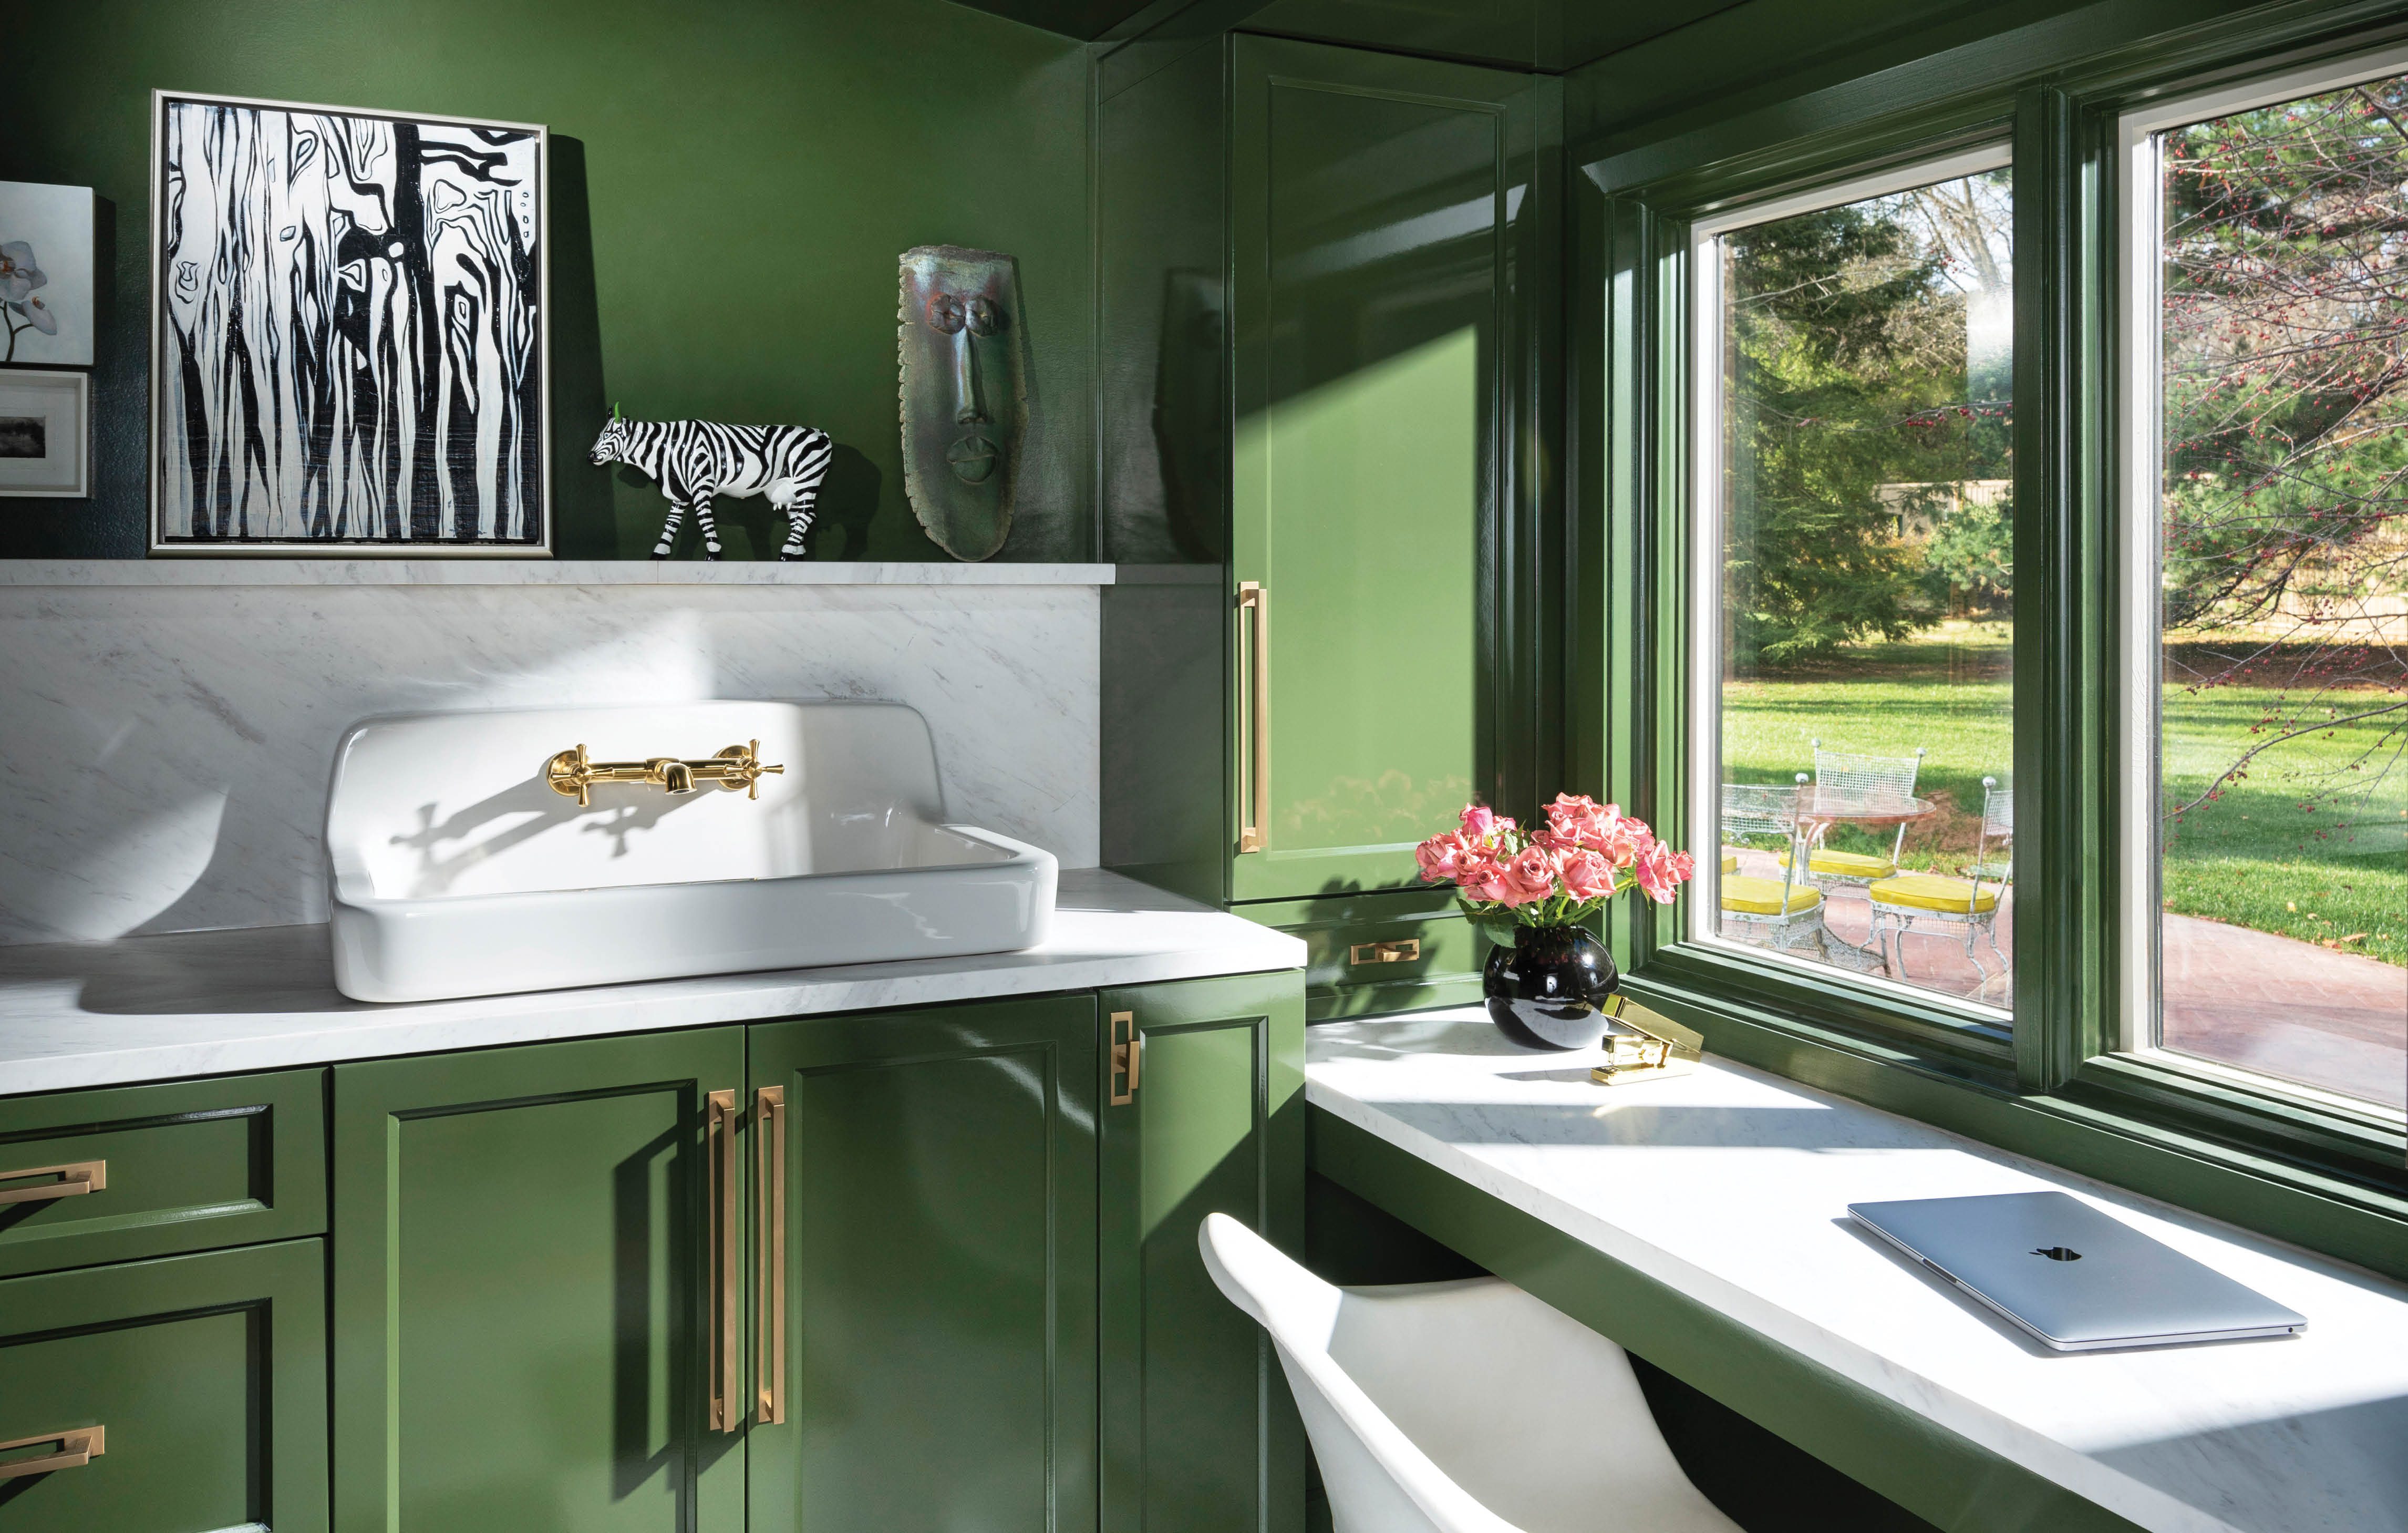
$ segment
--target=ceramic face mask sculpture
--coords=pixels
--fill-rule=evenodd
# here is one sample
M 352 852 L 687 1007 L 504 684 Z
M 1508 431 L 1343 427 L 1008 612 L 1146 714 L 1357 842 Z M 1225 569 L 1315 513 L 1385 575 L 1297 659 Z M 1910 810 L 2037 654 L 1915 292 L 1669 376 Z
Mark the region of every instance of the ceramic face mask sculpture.
M 1009 535 L 1026 427 L 1026 358 L 1016 263 L 1010 255 L 948 246 L 911 249 L 900 258 L 898 336 L 905 488 L 916 517 L 930 537 L 958 560 L 982 560 L 999 551 Z

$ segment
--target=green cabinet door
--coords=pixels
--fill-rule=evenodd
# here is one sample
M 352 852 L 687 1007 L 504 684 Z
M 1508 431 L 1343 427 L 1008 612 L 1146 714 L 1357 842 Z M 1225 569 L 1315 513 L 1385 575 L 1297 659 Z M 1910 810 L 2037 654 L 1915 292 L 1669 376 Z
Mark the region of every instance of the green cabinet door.
M 315 1239 L 0 1281 L 0 1527 L 10 1533 L 190 1533 L 263 1524 L 280 1533 L 322 1533 L 327 1526 L 323 1242 Z
M 756 1324 L 760 1375 L 749 1447 L 751 1533 L 1068 1533 L 1095 1526 L 1096 1009 L 1090 994 L 758 1025 L 752 1029 L 752 1153 L 760 1156 L 762 1253 L 754 1279 L 767 1304 Z
M 1232 42 L 1230 185 L 1234 274 L 1232 580 L 1262 594 L 1235 613 L 1233 897 L 1239 901 L 1308 896 L 1412 883 L 1412 845 L 1449 823 L 1468 799 L 1516 799 L 1527 771 L 1499 758 L 1500 741 L 1521 738 L 1504 699 L 1532 695 L 1531 678 L 1511 669 L 1537 640 L 1512 632 L 1531 605 L 1541 339 L 1533 320 L 1553 258 L 1553 193 L 1540 154 L 1558 97 L 1555 82 L 1484 68 L 1242 36 Z
M 345 1065 L 334 1082 L 335 1518 L 340 1533 L 729 1533 L 742 1528 L 742 1436 L 712 1428 L 711 1395 L 725 1363 L 742 1361 L 742 1252 L 726 1261 L 722 1238 L 741 1233 L 741 1183 L 716 1196 L 720 1182 L 742 1172 L 733 1141 L 744 1074 L 744 1029 L 730 1027 Z
M 1199 1258 L 1197 1232 L 1207 1212 L 1230 1213 L 1301 1255 L 1303 1233 L 1303 997 L 1300 973 L 1163 983 L 1100 994 L 1110 1041 L 1136 1040 L 1135 1082 L 1124 1049 L 1107 1051 L 1100 1125 L 1103 1526 L 1107 1533 L 1294 1533 L 1303 1520 L 1304 1446 L 1286 1384 L 1261 1330 L 1215 1289 Z

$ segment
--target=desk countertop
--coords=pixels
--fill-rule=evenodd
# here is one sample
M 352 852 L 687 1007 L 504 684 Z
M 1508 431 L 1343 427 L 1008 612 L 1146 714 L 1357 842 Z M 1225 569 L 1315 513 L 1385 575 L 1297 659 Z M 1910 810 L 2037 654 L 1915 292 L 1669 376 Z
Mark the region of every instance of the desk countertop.
M 1476 1010 L 1454 1010 L 1311 1029 L 1307 1075 L 1311 1104 L 1710 1308 L 1770 1346 L 1790 1351 L 2149 1530 L 2398 1533 L 2408 1528 L 2408 1290 L 2379 1277 L 1769 1074 L 1711 1059 L 1690 1076 L 1606 1089 L 1588 1081 L 1589 1055 L 1534 1053 L 1505 1041 Z M 1843 1211 L 1852 1201 L 2050 1189 L 2065 1190 L 2310 1317 L 2299 1338 L 2068 1355 L 2049 1352 L 1852 1226 Z
M 1301 967 L 1306 951 L 1301 940 L 1109 873 L 1087 870 L 1062 874 L 1053 933 L 1040 946 L 1022 953 L 738 974 L 433 1002 L 381 1005 L 351 1001 L 335 991 L 325 927 L 293 926 L 137 938 L 108 943 L 0 948 L 0 1096 L 527 1042 Z

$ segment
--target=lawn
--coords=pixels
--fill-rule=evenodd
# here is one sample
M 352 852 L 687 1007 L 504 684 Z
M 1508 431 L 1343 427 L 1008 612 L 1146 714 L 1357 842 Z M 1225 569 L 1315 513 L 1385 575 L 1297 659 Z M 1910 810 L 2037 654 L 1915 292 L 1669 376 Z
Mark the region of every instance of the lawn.
M 2166 846 L 2164 908 L 2364 953 L 2408 966 L 2408 763 L 2396 764 L 2387 779 L 2346 799 L 2302 797 L 2329 781 L 2362 785 L 2373 767 L 2353 774 L 2347 765 L 2380 735 L 2372 725 L 2358 725 L 2280 745 L 2257 760 L 2245 780 L 2184 817 Z M 1736 782 L 1784 782 L 1813 766 L 1813 738 L 1834 750 L 1901 756 L 1927 750 L 1917 792 L 1943 802 L 1949 812 L 1910 831 L 1903 864 L 1955 874 L 1971 861 L 1985 774 L 2008 783 L 2012 763 L 2010 654 L 2001 625 L 1952 623 L 1910 642 L 1858 646 L 1812 667 L 1724 685 L 1725 778 Z M 2163 703 L 2168 801 L 2189 800 L 2246 749 L 2277 695 L 2265 689 L 2232 687 L 2197 695 L 2169 687 Z M 1833 831 L 1833 846 L 1873 851 L 1876 843 L 1860 832 Z

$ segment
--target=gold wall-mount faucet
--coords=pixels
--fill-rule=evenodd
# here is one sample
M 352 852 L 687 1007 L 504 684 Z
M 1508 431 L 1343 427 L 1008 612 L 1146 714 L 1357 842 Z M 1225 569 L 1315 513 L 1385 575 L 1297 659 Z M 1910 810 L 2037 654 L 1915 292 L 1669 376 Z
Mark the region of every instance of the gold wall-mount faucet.
M 576 799 L 580 807 L 590 807 L 590 789 L 602 783 L 627 783 L 659 788 L 673 795 L 692 793 L 711 782 L 729 792 L 744 791 L 749 798 L 758 799 L 758 781 L 764 775 L 783 774 L 785 766 L 763 764 L 758 758 L 759 743 L 756 738 L 748 744 L 727 746 L 711 757 L 699 760 L 664 757 L 624 762 L 591 762 L 585 743 L 554 753 L 545 764 L 542 776 L 554 793 Z

